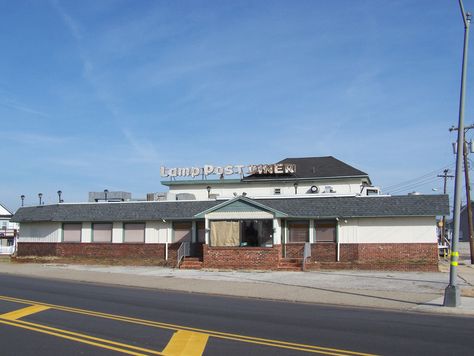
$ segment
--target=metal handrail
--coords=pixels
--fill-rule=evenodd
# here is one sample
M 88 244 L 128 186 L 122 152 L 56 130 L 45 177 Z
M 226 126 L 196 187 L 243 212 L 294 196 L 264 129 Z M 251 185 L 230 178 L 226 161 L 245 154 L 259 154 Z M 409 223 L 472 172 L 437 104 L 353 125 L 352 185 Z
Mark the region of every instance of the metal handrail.
M 190 256 L 190 242 L 185 242 L 187 241 L 183 242 L 182 242 L 178 250 L 177 255 L 177 264 L 179 265 L 182 259 L 187 256 Z

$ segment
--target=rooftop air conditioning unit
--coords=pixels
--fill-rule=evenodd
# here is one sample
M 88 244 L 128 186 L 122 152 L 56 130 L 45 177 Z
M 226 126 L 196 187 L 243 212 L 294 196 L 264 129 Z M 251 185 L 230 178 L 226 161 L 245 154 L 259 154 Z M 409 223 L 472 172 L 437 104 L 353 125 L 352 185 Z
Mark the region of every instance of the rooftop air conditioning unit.
M 332 186 L 325 186 L 324 193 L 334 193 L 336 192 L 333 188 Z
M 361 196 L 369 196 L 380 195 L 381 193 L 381 191 L 379 187 L 371 186 L 363 186 L 361 192 Z

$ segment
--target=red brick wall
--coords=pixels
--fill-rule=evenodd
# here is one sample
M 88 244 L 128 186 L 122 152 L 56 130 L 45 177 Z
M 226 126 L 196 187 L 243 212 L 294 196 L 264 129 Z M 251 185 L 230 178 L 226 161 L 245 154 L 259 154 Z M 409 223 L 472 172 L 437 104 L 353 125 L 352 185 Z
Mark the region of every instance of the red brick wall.
M 311 243 L 311 257 L 308 261 L 321 262 L 335 262 L 337 257 L 337 247 L 336 243 Z M 292 243 L 284 246 L 285 254 L 285 258 L 303 258 L 304 252 L 304 243 Z
M 26 243 L 18 242 L 17 249 L 16 253 L 18 257 L 31 256 L 45 257 L 46 256 L 56 256 L 56 251 L 57 243 Z
M 18 243 L 17 257 L 34 256 L 44 257 L 47 256 L 62 257 L 107 258 L 154 258 L 165 261 L 165 244 L 124 243 L 123 244 L 101 243 Z M 168 251 L 168 260 L 172 262 L 176 261 L 179 244 L 170 244 Z
M 312 256 L 307 265 L 307 269 L 362 269 L 418 271 L 437 271 L 438 265 L 438 254 L 437 245 L 432 243 L 418 244 L 396 244 L 392 243 L 380 244 L 340 244 L 340 262 L 336 262 L 337 245 L 332 243 L 317 243 L 311 245 Z M 151 258 L 164 261 L 165 255 L 165 244 L 125 244 L 81 243 L 20 243 L 18 245 L 17 257 L 34 256 L 78 257 L 93 258 Z M 282 255 L 281 246 L 277 245 L 272 248 L 244 247 L 211 247 L 203 244 L 203 268 L 255 269 L 269 270 L 276 269 Z M 290 244 L 285 246 L 288 258 L 302 258 L 304 244 Z M 168 265 L 175 266 L 179 243 L 169 245 L 168 256 Z
M 337 243 L 324 243 L 316 243 L 311 245 L 311 261 L 328 262 L 335 262 L 337 259 Z
M 433 263 L 438 261 L 438 254 L 437 244 L 433 243 L 403 243 L 399 244 L 395 243 L 384 243 L 380 244 L 372 243 L 370 244 L 341 244 L 341 261 L 349 261 L 353 260 L 364 261 L 374 261 L 397 262 L 404 261 Z
M 207 245 L 203 245 L 203 267 L 206 268 L 255 269 L 269 270 L 270 269 L 277 269 L 281 254 L 281 250 L 280 246 L 275 246 L 271 248 L 247 247 L 211 247 Z
M 415 244 L 403 243 L 399 244 L 393 243 L 383 243 L 379 244 L 374 243 L 370 244 L 340 244 L 340 262 L 336 262 L 336 255 L 334 255 L 334 260 L 328 259 L 318 259 L 314 252 L 311 260 L 317 263 L 307 265 L 308 269 L 357 269 L 380 270 L 419 271 L 438 271 L 438 253 L 437 244 L 429 243 L 421 243 Z

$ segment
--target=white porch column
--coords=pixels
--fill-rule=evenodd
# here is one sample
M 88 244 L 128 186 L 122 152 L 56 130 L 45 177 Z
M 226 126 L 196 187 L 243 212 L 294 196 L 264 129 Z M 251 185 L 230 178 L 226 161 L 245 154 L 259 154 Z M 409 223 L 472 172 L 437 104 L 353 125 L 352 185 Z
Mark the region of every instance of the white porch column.
M 314 221 L 315 220 L 311 219 L 309 221 L 309 230 L 310 228 L 309 235 L 309 242 L 311 243 L 315 243 L 316 241 L 315 230 L 314 226 L 315 227 Z
M 209 220 L 206 215 L 205 220 L 205 244 L 208 245 L 209 245 L 210 237 L 210 225 Z
M 282 242 L 282 236 L 281 219 L 275 218 L 273 220 L 273 243 L 276 245 L 280 245 Z

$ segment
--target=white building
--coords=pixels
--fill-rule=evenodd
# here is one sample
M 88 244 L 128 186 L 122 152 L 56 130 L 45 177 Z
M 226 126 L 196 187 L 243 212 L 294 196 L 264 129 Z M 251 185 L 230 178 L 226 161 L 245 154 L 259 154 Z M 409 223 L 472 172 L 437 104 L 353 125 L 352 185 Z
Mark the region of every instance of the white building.
M 7 208 L 0 204 L 0 249 L 1 247 L 0 253 L 3 253 L 3 250 L 10 252 L 11 249 L 5 249 L 4 247 L 14 246 L 15 242 L 15 238 L 17 234 L 19 228 L 19 224 L 10 221 L 13 215 Z
M 168 179 L 162 183 L 170 188 L 165 200 L 149 202 L 105 202 L 51 205 L 21 208 L 15 213 L 14 220 L 20 222 L 22 230 L 18 250 L 18 256 L 41 255 L 65 257 L 90 256 L 126 259 L 131 256 L 175 265 L 180 264 L 185 255 L 184 267 L 265 269 L 312 268 L 365 268 L 419 270 L 437 270 L 437 254 L 436 216 L 448 213 L 448 197 L 443 195 L 384 196 L 372 185 L 368 174 L 332 157 L 311 157 L 307 158 L 289 158 L 272 165 L 168 168 L 162 166 L 162 175 Z M 242 179 L 225 179 L 226 174 L 242 173 Z M 205 179 L 215 173 L 221 179 Z

